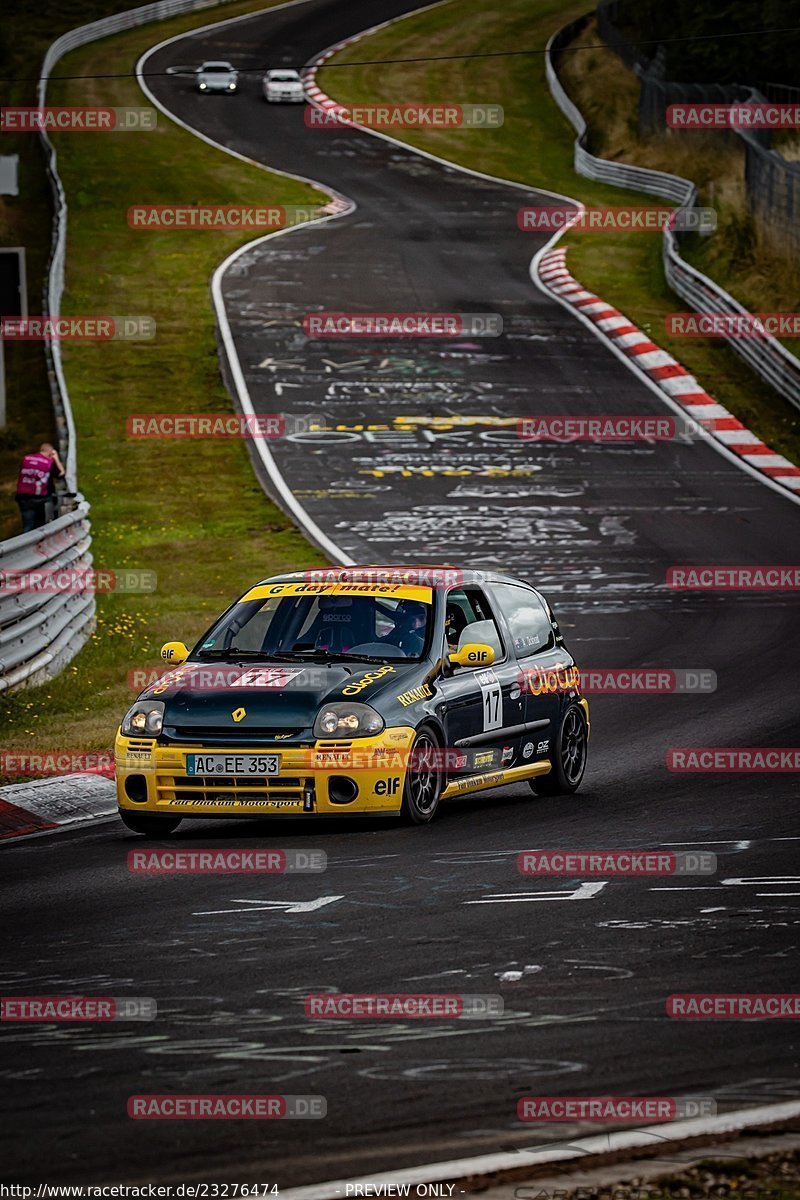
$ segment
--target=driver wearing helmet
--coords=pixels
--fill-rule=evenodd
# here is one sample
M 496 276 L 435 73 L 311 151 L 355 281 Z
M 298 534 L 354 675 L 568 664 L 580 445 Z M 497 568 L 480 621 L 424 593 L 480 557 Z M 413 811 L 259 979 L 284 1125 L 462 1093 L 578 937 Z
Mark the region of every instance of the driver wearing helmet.
M 405 654 L 411 657 L 419 656 L 423 651 L 428 611 L 427 606 L 419 601 L 411 600 L 401 600 L 392 614 L 394 628 L 381 640 L 394 645 L 401 649 Z

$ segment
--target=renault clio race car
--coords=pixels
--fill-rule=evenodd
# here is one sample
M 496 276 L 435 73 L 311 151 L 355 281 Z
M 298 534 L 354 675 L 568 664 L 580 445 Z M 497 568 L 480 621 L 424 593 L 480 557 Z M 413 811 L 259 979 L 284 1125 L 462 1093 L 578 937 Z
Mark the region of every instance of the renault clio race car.
M 166 643 L 161 655 L 171 668 L 141 694 L 123 718 L 116 740 L 116 776 L 120 815 L 127 828 L 150 837 L 172 833 L 183 818 L 340 815 L 401 816 L 418 825 L 431 821 L 442 799 L 521 781 L 543 794 L 575 792 L 585 772 L 589 731 L 589 706 L 580 693 L 580 675 L 547 601 L 529 584 L 500 575 L 441 567 L 331 568 L 320 582 L 301 573 L 281 575 L 256 584 L 226 610 L 190 652 L 181 642 Z

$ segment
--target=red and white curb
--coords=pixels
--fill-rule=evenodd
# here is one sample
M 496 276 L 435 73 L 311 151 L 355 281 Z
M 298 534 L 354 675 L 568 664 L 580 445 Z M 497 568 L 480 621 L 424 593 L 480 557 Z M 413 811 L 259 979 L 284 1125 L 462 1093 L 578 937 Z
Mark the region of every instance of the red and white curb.
M 347 112 L 347 107 L 334 100 L 320 89 L 316 83 L 317 70 L 329 59 L 346 47 L 360 40 L 381 26 L 371 28 L 329 47 L 314 59 L 302 72 L 302 78 L 307 98 L 318 108 L 327 111 Z M 343 126 L 354 124 L 347 120 L 342 120 Z
M 552 246 L 535 257 L 530 271 L 541 289 L 580 313 L 632 368 L 639 371 L 674 404 L 679 405 L 707 436 L 748 470 L 762 476 L 779 490 L 785 489 L 794 497 L 800 497 L 800 468 L 768 446 L 722 405 L 718 403 L 678 361 L 629 320 L 625 315 L 579 283 L 566 268 L 566 248 Z M 303 70 L 303 79 L 307 98 L 318 108 L 332 112 L 347 112 L 347 108 L 323 92 L 316 83 L 316 71 L 336 53 L 393 22 L 389 21 L 330 46 Z M 406 147 L 431 158 L 438 157 L 414 147 Z M 353 122 L 342 120 L 343 127 L 362 128 Z M 579 210 L 581 202 L 573 201 Z
M 800 468 L 770 448 L 703 389 L 694 376 L 618 310 L 584 287 L 575 279 L 565 265 L 567 249 L 556 247 L 542 253 L 537 265 L 537 276 L 543 288 L 571 306 L 589 320 L 606 339 L 675 402 L 710 435 L 752 468 L 794 492 L 800 492 Z
M 116 788 L 114 781 L 103 776 L 88 774 L 76 774 L 51 778 L 0 788 L 0 844 L 11 840 L 35 836 L 114 817 L 117 811 Z

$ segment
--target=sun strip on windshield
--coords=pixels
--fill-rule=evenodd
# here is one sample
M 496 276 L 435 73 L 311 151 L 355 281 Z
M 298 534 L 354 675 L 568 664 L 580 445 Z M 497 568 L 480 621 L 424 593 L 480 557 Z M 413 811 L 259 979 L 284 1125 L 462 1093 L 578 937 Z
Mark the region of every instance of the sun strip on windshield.
M 242 599 L 240 603 L 283 596 L 362 596 L 414 600 L 427 604 L 432 604 L 432 591 L 430 587 L 402 584 L 353 583 L 269 583 L 255 586 Z

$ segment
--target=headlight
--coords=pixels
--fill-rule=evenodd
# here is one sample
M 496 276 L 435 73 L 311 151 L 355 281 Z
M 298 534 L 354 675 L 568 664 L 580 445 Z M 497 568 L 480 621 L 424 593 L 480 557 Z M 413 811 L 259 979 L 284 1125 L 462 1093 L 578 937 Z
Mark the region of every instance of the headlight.
M 313 733 L 315 737 L 327 739 L 342 737 L 350 738 L 377 734 L 383 730 L 384 722 L 379 713 L 367 704 L 338 702 L 323 707 L 318 714 L 314 726 Z
M 199 83 L 199 88 L 200 90 L 204 90 L 206 89 L 206 85 L 203 81 Z
M 235 85 L 237 84 L 233 82 L 229 84 L 229 89 L 231 90 L 235 90 L 237 85 Z
M 128 711 L 123 719 L 121 726 L 121 733 L 126 736 L 157 736 L 162 732 L 165 707 L 164 701 L 151 701 L 145 700 L 136 702 Z

